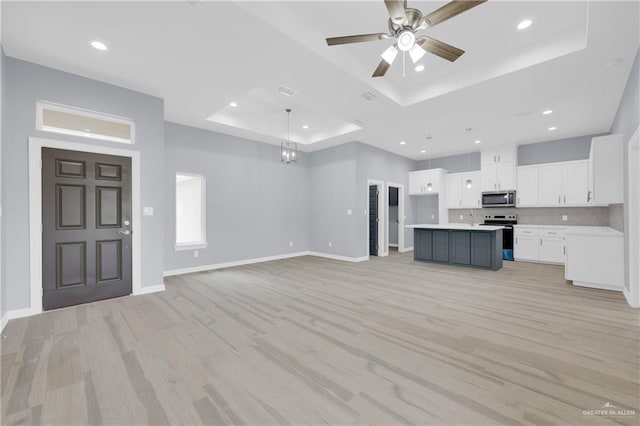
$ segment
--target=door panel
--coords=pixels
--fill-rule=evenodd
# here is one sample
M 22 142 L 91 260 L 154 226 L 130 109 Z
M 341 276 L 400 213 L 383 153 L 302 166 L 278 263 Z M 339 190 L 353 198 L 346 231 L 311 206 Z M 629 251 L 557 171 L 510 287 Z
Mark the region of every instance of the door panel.
M 563 204 L 569 206 L 584 206 L 588 205 L 589 178 L 588 161 L 579 163 L 564 165 L 563 176 L 563 188 L 564 192 L 563 199 Z
M 452 251 L 452 262 L 454 263 L 467 265 L 471 263 L 471 259 L 470 248 L 471 247 L 470 236 L 471 233 L 467 231 L 452 231 L 451 235 Z
M 376 185 L 370 185 L 369 188 L 369 254 L 377 256 L 378 254 L 378 191 Z
M 432 238 L 433 243 L 432 250 L 433 260 L 438 261 L 445 262 L 449 262 L 449 230 L 434 230 Z
M 538 199 L 540 205 L 551 206 L 561 205 L 562 199 L 562 166 L 545 166 L 538 169 L 538 180 L 539 184 L 538 189 Z
M 119 231 L 130 230 L 131 213 L 131 162 L 130 158 L 44 148 L 42 160 L 43 277 L 43 309 L 50 309 L 131 294 L 131 233 L 125 235 Z

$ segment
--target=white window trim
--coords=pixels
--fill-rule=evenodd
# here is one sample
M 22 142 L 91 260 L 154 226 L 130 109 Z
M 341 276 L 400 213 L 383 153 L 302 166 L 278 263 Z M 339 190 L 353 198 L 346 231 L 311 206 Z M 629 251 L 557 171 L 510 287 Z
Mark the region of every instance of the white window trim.
M 38 101 L 36 104 L 36 130 L 82 137 L 92 139 L 122 143 L 130 145 L 135 145 L 135 121 L 127 118 L 83 109 L 75 107 L 63 105 L 45 101 Z M 89 133 L 75 130 L 46 126 L 43 122 L 43 112 L 45 109 L 67 113 L 116 123 L 129 125 L 131 129 L 131 139 L 126 139 L 112 136 Z
M 183 172 L 176 172 L 175 176 L 179 175 L 184 176 L 196 177 L 201 178 L 202 182 L 201 193 L 201 235 L 204 239 L 200 241 L 196 241 L 183 243 L 177 243 L 177 214 L 176 216 L 174 238 L 174 251 L 181 251 L 203 249 L 208 247 L 207 239 L 206 224 L 206 179 L 204 175 L 195 173 Z M 174 200 L 177 204 L 177 187 L 175 183 L 174 184 L 175 197 Z M 177 206 L 173 207 L 177 209 Z

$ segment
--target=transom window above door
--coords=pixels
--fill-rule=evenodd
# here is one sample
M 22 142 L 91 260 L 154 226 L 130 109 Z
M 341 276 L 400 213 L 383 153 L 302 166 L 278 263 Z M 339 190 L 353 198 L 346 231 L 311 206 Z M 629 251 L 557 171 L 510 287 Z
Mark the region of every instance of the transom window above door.
M 108 141 L 133 144 L 135 135 L 135 125 L 134 120 L 101 113 L 41 101 L 37 102 L 36 125 L 37 130 Z

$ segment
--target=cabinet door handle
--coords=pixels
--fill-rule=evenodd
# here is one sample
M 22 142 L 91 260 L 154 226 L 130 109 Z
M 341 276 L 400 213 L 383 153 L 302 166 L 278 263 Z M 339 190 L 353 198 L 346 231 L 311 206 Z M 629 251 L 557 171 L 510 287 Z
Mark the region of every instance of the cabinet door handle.
M 548 232 L 548 234 L 556 235 L 558 233 L 554 232 Z
M 518 199 L 517 203 L 520 204 L 520 197 L 518 197 Z
M 494 163 L 498 161 L 496 161 L 496 156 L 495 154 L 493 158 L 494 162 Z
M 563 246 L 563 254 L 566 255 L 566 246 Z
M 518 243 L 518 237 L 516 237 L 516 241 L 515 242 L 517 246 Z
M 542 239 L 540 239 L 540 246 L 542 246 Z
M 587 197 L 587 202 L 590 202 L 591 200 L 591 192 L 589 189 Z
M 502 161 L 501 160 L 501 158 L 499 154 L 498 156 L 498 162 Z
M 559 195 L 558 199 L 558 203 L 561 204 L 561 198 Z
M 564 197 L 564 202 L 566 205 L 566 194 Z

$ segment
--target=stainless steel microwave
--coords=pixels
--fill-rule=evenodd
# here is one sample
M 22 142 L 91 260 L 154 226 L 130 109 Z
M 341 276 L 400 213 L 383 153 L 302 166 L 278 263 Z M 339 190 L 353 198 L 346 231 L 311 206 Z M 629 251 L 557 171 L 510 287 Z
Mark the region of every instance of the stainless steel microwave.
M 516 203 L 515 191 L 494 191 L 490 192 L 482 192 L 482 207 L 485 208 L 508 207 L 515 207 Z

